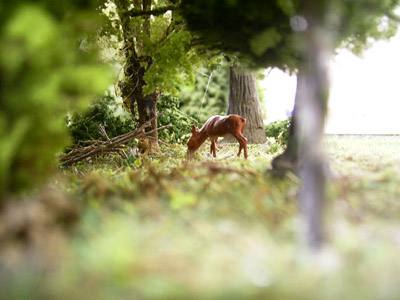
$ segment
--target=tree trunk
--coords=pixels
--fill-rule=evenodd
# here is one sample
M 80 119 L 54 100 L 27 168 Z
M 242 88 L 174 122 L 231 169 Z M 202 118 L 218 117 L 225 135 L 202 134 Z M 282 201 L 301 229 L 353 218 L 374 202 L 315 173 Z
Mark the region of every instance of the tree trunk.
M 304 10 L 308 26 L 304 34 L 305 44 L 303 50 L 304 63 L 299 68 L 304 76 L 299 76 L 300 93 L 296 109 L 297 115 L 296 130 L 299 164 L 299 173 L 302 184 L 299 193 L 299 202 L 304 226 L 305 240 L 310 250 L 319 250 L 325 241 L 324 228 L 324 214 L 326 176 L 324 169 L 324 158 L 322 148 L 322 140 L 327 109 L 327 102 L 329 90 L 327 60 L 331 52 L 331 46 L 328 39 L 330 33 L 324 31 L 325 26 L 324 17 L 326 13 L 326 2 L 317 3 L 309 0 L 305 2 Z
M 142 101 L 138 101 L 139 123 L 140 125 L 151 119 L 153 119 L 151 122 L 151 126 L 146 129 L 146 131 L 150 131 L 154 130 L 146 140 L 146 144 L 148 148 L 148 152 L 153 152 L 159 150 L 158 135 L 158 131 L 156 130 L 157 126 L 157 103 L 159 95 L 157 92 L 155 92 L 142 98 Z
M 323 29 L 324 23 L 317 17 L 324 13 L 315 14 L 312 8 L 315 4 L 310 0 L 305 8 L 309 27 L 304 34 L 305 44 L 303 51 L 304 62 L 299 68 L 297 76 L 297 84 L 294 108 L 289 131 L 289 138 L 286 151 L 272 160 L 272 168 L 280 174 L 290 170 L 298 173 L 302 182 L 298 197 L 303 223 L 304 234 L 303 238 L 310 250 L 319 250 L 325 241 L 324 222 L 324 212 L 326 177 L 326 164 L 322 149 L 322 140 L 327 109 L 327 103 L 329 88 L 326 54 L 330 52 L 330 48 L 325 37 Z
M 247 120 L 244 134 L 248 140 L 248 143 L 258 144 L 266 142 L 266 138 L 259 99 L 256 87 L 256 80 L 255 75 L 251 72 L 238 67 L 230 67 L 230 86 L 229 91 L 228 114 L 237 114 L 243 116 Z M 225 139 L 228 143 L 231 141 L 230 137 L 226 137 Z
M 154 130 L 152 134 L 148 137 L 149 153 L 154 152 L 159 150 L 158 136 L 157 127 L 157 107 L 158 93 L 154 92 L 153 94 L 147 95 L 143 98 L 143 102 L 138 102 L 139 117 L 142 113 L 142 120 L 144 117 L 144 122 L 154 118 L 151 123 L 149 130 Z M 147 16 L 143 16 L 143 31 L 146 38 L 150 40 L 151 36 L 150 19 L 150 15 L 145 15 Z M 142 0 L 142 5 L 143 11 L 147 11 L 151 10 L 151 0 Z M 147 64 L 146 70 L 151 66 L 152 62 L 152 57 L 145 57 Z M 143 41 L 144 46 L 145 41 Z M 143 75 L 144 78 L 144 72 Z
M 147 16 L 143 16 L 143 29 L 144 33 L 147 38 L 150 38 L 150 15 L 145 15 Z M 143 7 L 143 11 L 147 11 L 151 10 L 151 0 L 143 0 L 142 7 Z
M 298 147 L 296 133 L 298 118 L 297 114 L 300 97 L 302 93 L 303 84 L 300 84 L 304 81 L 303 78 L 305 75 L 302 69 L 300 69 L 297 74 L 297 81 L 295 98 L 293 110 L 289 127 L 288 140 L 286 147 L 283 153 L 274 158 L 271 163 L 274 172 L 279 175 L 284 175 L 288 171 L 296 172 L 297 165 L 298 161 Z
M 124 67 L 124 80 L 120 82 L 121 94 L 125 104 L 129 109 L 134 119 L 137 111 L 138 117 L 138 122 L 140 126 L 150 119 L 155 117 L 150 127 L 145 129 L 147 131 L 153 130 L 157 128 L 157 111 L 156 104 L 158 97 L 158 93 L 154 93 L 146 96 L 143 89 L 146 83 L 144 79 L 145 72 L 152 65 L 152 58 L 143 54 L 144 40 L 136 38 L 141 34 L 136 32 L 137 28 L 131 28 L 130 21 L 130 17 L 122 13 L 128 9 L 125 2 L 118 2 L 118 9 L 122 27 L 122 31 L 124 39 L 124 52 L 126 63 Z M 155 130 L 149 138 L 143 138 L 142 144 L 145 145 L 146 152 L 151 152 L 159 150 L 158 137 L 158 132 Z M 151 0 L 134 0 L 135 7 L 145 10 L 151 10 Z M 144 16 L 141 28 L 148 39 L 150 37 L 150 16 Z

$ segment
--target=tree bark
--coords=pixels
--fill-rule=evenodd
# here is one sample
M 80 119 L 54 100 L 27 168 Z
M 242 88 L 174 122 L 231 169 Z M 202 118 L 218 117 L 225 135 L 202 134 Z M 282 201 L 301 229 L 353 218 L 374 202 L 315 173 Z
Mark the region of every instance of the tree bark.
M 273 170 L 280 174 L 290 170 L 299 174 L 301 181 L 301 185 L 298 198 L 303 224 L 303 239 L 310 250 L 319 250 L 325 241 L 324 215 L 325 195 L 327 176 L 326 163 L 322 148 L 322 140 L 327 110 L 327 104 L 329 89 L 327 59 L 332 51 L 329 42 L 325 37 L 330 35 L 324 31 L 324 21 L 319 17 L 325 14 L 323 8 L 310 0 L 306 2 L 304 13 L 307 18 L 308 27 L 304 34 L 305 46 L 302 50 L 304 61 L 299 67 L 297 78 L 297 83 L 295 101 L 292 118 L 289 130 L 289 138 L 286 150 L 280 155 L 273 159 L 272 164 Z
M 150 15 L 145 15 L 142 17 L 144 21 L 143 23 L 143 27 L 144 33 L 148 39 L 149 37 L 150 39 Z M 151 0 L 143 0 L 143 11 L 150 11 L 151 9 Z
M 314 250 L 318 250 L 322 245 L 325 240 L 324 234 L 323 211 L 325 200 L 326 175 L 324 169 L 324 159 L 321 147 L 325 116 L 324 101 L 325 99 L 321 97 L 321 91 L 324 87 L 317 76 L 322 74 L 316 72 L 314 63 L 306 67 L 307 72 L 305 76 L 299 78 L 299 84 L 302 86 L 298 106 L 297 124 L 295 124 L 295 142 L 298 154 L 297 169 L 302 182 L 299 194 L 299 202 L 304 224 L 304 235 L 307 245 Z
M 258 95 L 256 87 L 256 80 L 255 75 L 251 72 L 238 67 L 230 67 L 230 86 L 229 91 L 228 114 L 236 114 L 240 115 L 246 119 L 246 125 L 244 133 L 249 143 L 257 144 L 264 143 L 266 139 L 261 109 Z M 226 137 L 225 140 L 230 143 L 230 137 Z
M 144 87 L 146 83 L 144 79 L 145 72 L 152 65 L 152 58 L 143 54 L 144 40 L 138 39 L 139 33 L 136 32 L 137 28 L 131 28 L 130 23 L 130 15 L 122 13 L 127 10 L 126 3 L 118 2 L 118 9 L 121 22 L 124 41 L 124 53 L 126 62 L 124 68 L 124 80 L 120 82 L 121 93 L 125 104 L 129 109 L 134 119 L 137 111 L 139 126 L 154 117 L 150 127 L 144 130 L 153 132 L 150 138 L 144 137 L 144 144 L 148 146 L 150 152 L 159 150 L 157 126 L 157 108 L 156 104 L 158 97 L 158 93 L 154 93 L 149 95 L 144 95 Z M 143 20 L 141 28 L 148 39 L 150 36 L 150 15 L 145 15 L 141 17 Z M 151 9 L 151 0 L 134 0 L 134 8 L 138 7 L 146 11 Z
M 324 157 L 322 149 L 322 140 L 325 122 L 329 89 L 327 61 L 332 51 L 328 37 L 330 33 L 325 31 L 326 2 L 319 3 L 307 0 L 304 7 L 304 15 L 309 26 L 304 33 L 305 46 L 303 50 L 304 63 L 299 68 L 304 76 L 299 76 L 300 93 L 296 109 L 297 117 L 295 132 L 297 139 L 299 161 L 298 166 L 301 185 L 298 197 L 303 220 L 305 241 L 310 250 L 319 250 L 325 241 L 324 222 L 324 213 L 326 182 L 326 177 Z
M 157 102 L 160 95 L 156 92 L 151 94 L 144 97 L 142 101 L 138 101 L 138 105 L 139 117 L 140 119 L 139 124 L 143 124 L 148 121 L 152 119 L 150 126 L 144 129 L 146 131 L 151 131 L 151 133 L 147 139 L 146 143 L 148 146 L 148 151 L 151 152 L 158 151 L 159 149 L 158 137 L 157 124 Z
M 296 131 L 298 120 L 297 112 L 301 94 L 302 94 L 302 88 L 304 88 L 303 82 L 303 78 L 305 75 L 303 69 L 300 69 L 297 74 L 297 81 L 295 98 L 293 110 L 289 127 L 288 141 L 285 149 L 283 153 L 277 156 L 272 160 L 271 164 L 274 172 L 279 175 L 284 175 L 288 171 L 296 172 L 298 161 L 298 146 L 296 134 L 295 135 Z
M 153 94 L 147 95 L 143 98 L 143 102 L 138 103 L 138 109 L 142 114 L 144 118 L 144 122 L 153 119 L 150 126 L 149 130 L 153 132 L 148 140 L 149 149 L 150 153 L 159 150 L 158 136 L 157 125 L 157 107 L 158 93 L 154 92 Z M 143 31 L 146 39 L 150 40 L 151 36 L 150 19 L 150 15 L 142 15 L 143 23 Z M 143 11 L 151 11 L 151 0 L 142 0 L 142 5 Z M 152 57 L 146 57 L 147 65 L 147 69 L 151 66 L 152 62 Z M 143 41 L 144 46 L 145 41 Z M 144 78 L 144 72 L 143 75 Z

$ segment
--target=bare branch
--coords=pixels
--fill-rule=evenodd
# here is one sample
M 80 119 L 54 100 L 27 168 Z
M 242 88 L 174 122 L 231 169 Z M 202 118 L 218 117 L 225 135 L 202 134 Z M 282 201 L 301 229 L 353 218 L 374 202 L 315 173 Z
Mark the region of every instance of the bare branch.
M 132 140 L 136 138 L 141 138 L 146 137 L 156 131 L 171 127 L 173 125 L 167 125 L 156 128 L 149 131 L 145 132 L 145 128 L 150 126 L 151 122 L 156 118 L 154 117 L 143 124 L 138 128 L 132 131 L 110 139 L 105 140 L 95 140 L 86 142 L 87 146 L 79 147 L 75 148 L 60 157 L 60 162 L 62 166 L 68 166 L 88 158 L 114 152 L 120 152 L 124 149 L 126 144 Z
M 151 15 L 156 16 L 162 15 L 168 11 L 178 10 L 178 6 L 174 5 L 168 5 L 166 6 L 157 8 L 150 10 L 143 10 L 131 9 L 125 13 L 131 17 L 147 16 Z

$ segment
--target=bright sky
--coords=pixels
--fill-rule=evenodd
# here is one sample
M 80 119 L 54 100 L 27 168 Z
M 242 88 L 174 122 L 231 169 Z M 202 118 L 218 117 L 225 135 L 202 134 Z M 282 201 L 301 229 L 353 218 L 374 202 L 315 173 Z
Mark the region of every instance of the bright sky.
M 371 48 L 364 52 L 363 57 L 358 57 L 346 50 L 342 50 L 333 60 L 330 67 L 331 81 L 331 91 L 329 103 L 329 112 L 326 133 L 378 134 L 400 134 L 400 34 L 389 41 L 379 41 Z M 273 70 L 266 77 L 263 83 L 265 90 L 265 98 L 267 117 L 267 122 L 286 118 L 292 110 L 296 85 L 296 79 L 278 70 Z

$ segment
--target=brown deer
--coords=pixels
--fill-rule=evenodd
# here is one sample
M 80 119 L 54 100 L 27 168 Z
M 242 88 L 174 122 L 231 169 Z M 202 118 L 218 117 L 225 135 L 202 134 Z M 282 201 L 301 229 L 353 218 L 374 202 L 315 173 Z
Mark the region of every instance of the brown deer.
M 193 124 L 192 129 L 192 134 L 187 144 L 188 148 L 188 158 L 191 158 L 192 154 L 204 143 L 207 138 L 210 138 L 211 141 L 210 152 L 215 158 L 216 156 L 217 145 L 216 145 L 218 137 L 221 137 L 230 134 L 234 136 L 239 143 L 239 151 L 237 155 L 239 157 L 243 148 L 244 154 L 245 159 L 247 159 L 247 138 L 243 135 L 243 131 L 246 124 L 246 119 L 238 115 L 232 114 L 231 115 L 223 116 L 216 115 L 209 118 L 200 129 L 196 128 Z

